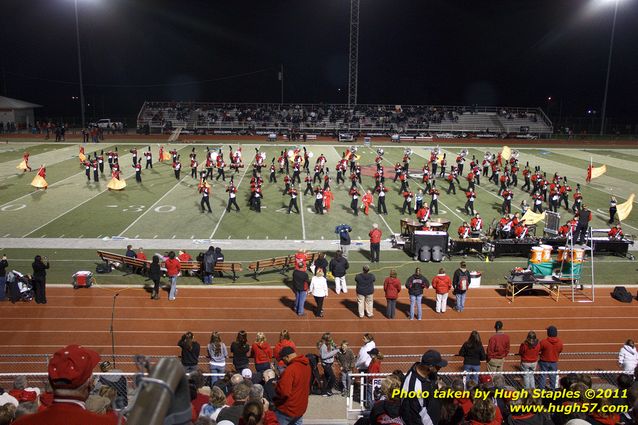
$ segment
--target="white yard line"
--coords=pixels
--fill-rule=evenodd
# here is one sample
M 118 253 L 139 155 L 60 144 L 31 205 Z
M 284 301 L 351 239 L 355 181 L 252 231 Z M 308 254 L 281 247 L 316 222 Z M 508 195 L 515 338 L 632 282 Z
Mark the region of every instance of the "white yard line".
M 35 189 L 34 191 L 14 199 L 14 200 L 8 202 L 4 204 L 0 205 L 0 209 L 1 208 L 5 206 L 13 204 L 15 202 L 32 195 L 37 191 Z M 54 186 L 67 180 L 75 177 L 81 174 L 85 174 L 85 171 L 81 171 L 77 173 L 54 183 L 48 186 L 49 189 Z
M 209 238 L 209 239 L 213 239 L 213 238 L 217 231 L 221 223 L 223 218 L 226 213 L 228 206 L 224 208 L 220 217 L 214 229 Z M 236 186 L 238 190 L 243 179 L 247 173 L 254 160 L 254 156 L 253 156 L 250 162 L 250 163 L 245 166 L 245 169 Z M 258 145 L 258 149 L 260 149 L 261 145 Z

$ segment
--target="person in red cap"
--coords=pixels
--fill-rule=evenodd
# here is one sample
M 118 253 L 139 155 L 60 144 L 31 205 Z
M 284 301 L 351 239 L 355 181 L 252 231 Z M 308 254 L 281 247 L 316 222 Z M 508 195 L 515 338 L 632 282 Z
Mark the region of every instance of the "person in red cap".
M 311 370 L 308 357 L 298 355 L 291 346 L 285 346 L 280 350 L 278 360 L 282 361 L 286 364 L 286 368 L 282 374 L 276 386 L 276 394 L 273 401 L 276 409 L 275 413 L 280 424 L 299 425 L 303 423 L 302 419 L 307 409 L 310 390 Z
M 54 353 L 49 363 L 48 370 L 49 381 L 53 389 L 54 397 L 52 405 L 43 411 L 23 417 L 16 421 L 15 425 L 109 425 L 118 423 L 114 416 L 99 415 L 86 410 L 85 402 L 89 395 L 93 386 L 92 375 L 94 367 L 100 362 L 100 355 L 95 351 L 76 345 L 70 345 Z

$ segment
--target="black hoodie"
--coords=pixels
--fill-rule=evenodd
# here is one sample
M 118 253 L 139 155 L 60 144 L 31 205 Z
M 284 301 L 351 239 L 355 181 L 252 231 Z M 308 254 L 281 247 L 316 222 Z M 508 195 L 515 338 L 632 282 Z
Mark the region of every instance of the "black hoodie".
M 377 425 L 397 423 L 402 423 L 400 412 L 401 402 L 400 398 L 395 400 L 382 400 L 375 403 L 370 413 L 370 425 Z

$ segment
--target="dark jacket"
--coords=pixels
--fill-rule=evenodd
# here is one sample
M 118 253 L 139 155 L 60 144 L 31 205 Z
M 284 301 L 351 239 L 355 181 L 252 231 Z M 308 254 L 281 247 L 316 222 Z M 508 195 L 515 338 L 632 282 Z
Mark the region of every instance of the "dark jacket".
M 149 269 L 149 278 L 154 281 L 159 280 L 161 277 L 161 267 L 159 263 L 151 263 Z
M 405 285 L 408 290 L 409 295 L 417 296 L 422 295 L 424 290 L 430 287 L 430 284 L 428 280 L 425 276 L 413 274 L 406 281 Z
M 467 286 L 469 289 L 470 279 L 470 274 L 469 270 L 462 271 L 459 267 L 454 273 L 452 282 L 455 294 L 462 294 L 466 292 L 468 290 L 460 290 L 458 289 L 458 285 L 460 281 L 462 276 L 464 276 L 467 280 Z
M 307 282 L 309 286 L 309 277 L 307 273 L 303 271 L 299 270 L 295 270 L 292 277 L 293 281 L 293 289 L 296 291 L 303 291 L 308 289 L 304 286 Z
M 244 409 L 245 402 L 235 402 L 232 406 L 224 407 L 219 413 L 217 417 L 217 421 L 220 422 L 223 420 L 227 420 L 231 422 L 235 425 L 238 425 L 241 416 Z
M 203 263 L 203 268 L 206 273 L 213 273 L 216 262 L 216 257 L 214 249 L 208 249 L 204 255 L 202 263 Z
M 233 355 L 233 365 L 236 366 L 236 370 L 240 366 L 244 367 L 248 367 L 249 361 L 247 355 L 250 350 L 249 344 L 241 345 L 236 341 L 231 344 L 230 350 Z
M 224 262 L 224 255 L 220 247 L 216 247 L 215 250 L 216 263 L 217 262 Z
M 423 420 L 421 415 L 427 415 L 435 425 L 439 422 L 441 406 L 441 401 L 433 396 L 434 390 L 438 388 L 436 381 L 421 377 L 416 370 L 417 363 L 415 363 L 405 377 L 402 383 L 402 389 L 408 391 L 418 391 L 427 392 L 431 395 L 426 398 L 403 398 L 401 404 L 401 417 L 406 425 L 421 425 L 426 422 Z
M 339 235 L 340 239 L 340 245 L 350 245 L 351 241 L 350 235 L 349 232 L 353 230 L 352 229 L 351 227 L 347 225 L 339 225 L 341 226 L 337 226 L 336 231 Z
M 181 348 L 181 361 L 183 365 L 188 366 L 194 366 L 198 364 L 198 360 L 200 352 L 200 344 L 193 340 L 190 350 L 186 343 L 185 338 L 181 338 L 177 345 Z
M 6 269 L 8 266 L 9 265 L 7 260 L 2 259 L 1 261 L 0 259 L 0 277 L 5 277 L 6 275 Z
M 40 261 L 41 262 L 36 262 L 32 263 L 33 273 L 33 279 L 38 280 L 45 280 L 46 278 L 46 269 L 49 269 L 50 266 L 48 262 L 45 264 L 44 262 Z
M 324 276 L 326 274 L 328 266 L 328 261 L 324 258 L 319 258 L 314 262 L 315 268 L 315 274 L 318 272 L 316 271 L 320 269 L 324 272 Z
M 394 400 L 384 400 L 376 402 L 372 408 L 370 414 L 370 425 L 379 425 L 391 423 L 396 423 L 399 421 L 392 421 L 392 419 L 399 418 L 400 420 L 400 413 L 401 399 Z
M 329 265 L 329 269 L 331 273 L 332 273 L 334 277 L 342 277 L 346 275 L 346 272 L 349 267 L 349 264 L 346 258 L 342 257 L 335 257 L 330 261 Z
M 480 362 L 486 360 L 486 354 L 483 346 L 481 345 L 477 347 L 470 347 L 467 343 L 464 343 L 459 352 L 459 356 L 462 356 L 464 359 L 463 364 L 476 366 L 480 365 Z
M 374 274 L 367 272 L 369 273 L 363 273 L 357 274 L 355 278 L 356 286 L 356 293 L 360 295 L 372 295 L 374 292 L 374 286 L 375 278 Z

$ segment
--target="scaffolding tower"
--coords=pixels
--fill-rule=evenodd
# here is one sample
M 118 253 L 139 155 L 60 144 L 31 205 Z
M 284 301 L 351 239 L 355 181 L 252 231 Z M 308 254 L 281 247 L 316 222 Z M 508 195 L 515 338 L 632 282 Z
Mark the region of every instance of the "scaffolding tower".
M 348 91 L 348 107 L 357 105 L 358 70 L 358 56 L 359 34 L 359 10 L 360 0 L 351 0 L 350 31 L 349 60 Z

